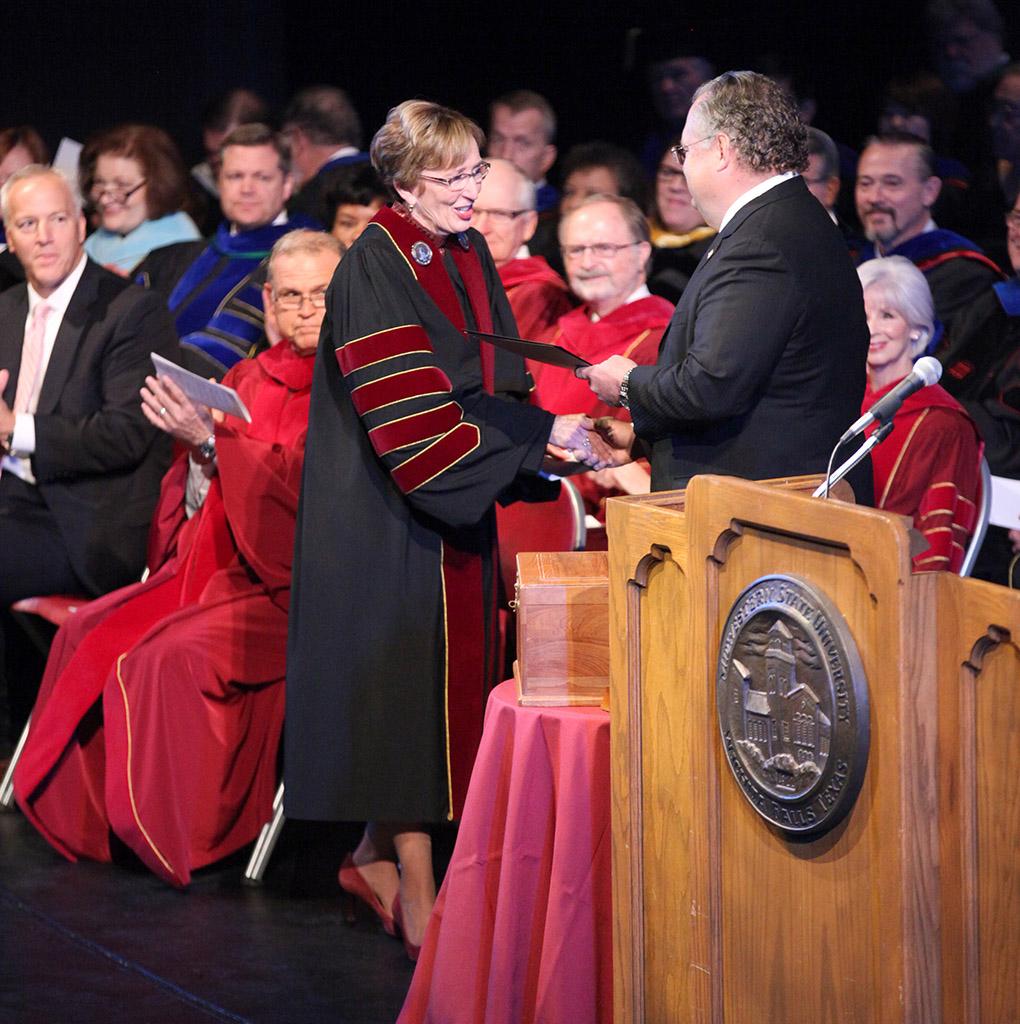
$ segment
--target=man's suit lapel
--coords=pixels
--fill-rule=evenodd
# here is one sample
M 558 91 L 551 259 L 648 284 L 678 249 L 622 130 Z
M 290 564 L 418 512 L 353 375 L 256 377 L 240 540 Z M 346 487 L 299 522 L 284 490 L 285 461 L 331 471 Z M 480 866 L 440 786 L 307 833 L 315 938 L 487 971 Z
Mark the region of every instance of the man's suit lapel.
M 41 414 L 49 414 L 55 411 L 60 394 L 73 366 L 82 339 L 91 319 L 98 287 L 98 276 L 93 266 L 88 263 L 69 304 L 56 337 L 40 393 L 37 410 Z
M 17 299 L 10 317 L 5 320 L 0 330 L 0 369 L 8 369 L 10 373 L 9 381 L 3 393 L 3 400 L 9 407 L 13 406 L 21 360 L 25 325 L 28 313 L 27 285 L 20 285 L 11 290 L 12 295 L 17 294 Z
M 739 210 L 716 237 L 700 261 L 685 290 L 690 289 L 697 278 L 726 245 L 727 241 L 754 212 L 764 206 L 794 194 L 796 189 L 801 186 L 796 177 L 780 183 L 754 199 Z
M 694 310 L 697 306 L 699 293 L 707 275 L 711 274 L 713 266 L 730 238 L 752 213 L 766 205 L 794 194 L 804 185 L 796 177 L 783 182 L 757 197 L 740 209 L 717 236 L 699 262 L 680 298 L 672 323 L 683 325 L 683 332 L 667 329 L 660 343 L 659 352 L 659 363 L 681 360 L 693 339 Z

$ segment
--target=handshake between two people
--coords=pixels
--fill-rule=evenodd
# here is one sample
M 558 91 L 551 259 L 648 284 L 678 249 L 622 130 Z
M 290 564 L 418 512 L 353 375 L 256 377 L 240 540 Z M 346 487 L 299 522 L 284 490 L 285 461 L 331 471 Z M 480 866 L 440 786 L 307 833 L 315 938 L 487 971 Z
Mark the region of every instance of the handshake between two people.
M 595 419 L 583 414 L 556 416 L 547 451 L 553 461 L 580 463 L 594 470 L 613 469 L 631 462 L 635 435 L 632 423 L 608 417 Z M 586 380 L 594 393 L 601 401 L 613 406 L 620 406 L 620 384 L 636 363 L 622 356 L 614 356 L 600 364 L 578 368 L 575 372 L 578 377 Z M 552 472 L 557 472 L 555 465 L 550 467 Z

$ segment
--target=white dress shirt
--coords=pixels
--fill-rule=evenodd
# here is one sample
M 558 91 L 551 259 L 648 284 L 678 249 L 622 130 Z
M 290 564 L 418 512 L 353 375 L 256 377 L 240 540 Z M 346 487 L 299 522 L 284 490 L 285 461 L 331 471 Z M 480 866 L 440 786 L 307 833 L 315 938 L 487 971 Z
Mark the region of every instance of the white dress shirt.
M 796 172 L 792 171 L 774 175 L 754 186 L 735 200 L 727 210 L 719 226 L 718 232 L 721 233 L 729 221 L 746 205 L 756 198 L 789 179 L 796 176 Z
M 644 298 L 650 297 L 651 294 L 646 283 L 642 283 L 631 293 L 621 307 Z M 589 312 L 589 318 L 592 323 L 596 323 L 601 320 L 601 316 L 593 311 Z

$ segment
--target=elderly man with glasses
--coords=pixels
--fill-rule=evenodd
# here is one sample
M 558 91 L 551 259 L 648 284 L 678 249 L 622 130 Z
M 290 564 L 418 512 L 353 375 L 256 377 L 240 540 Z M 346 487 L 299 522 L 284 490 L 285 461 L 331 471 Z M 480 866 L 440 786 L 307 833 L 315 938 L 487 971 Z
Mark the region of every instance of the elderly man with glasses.
M 552 327 L 560 316 L 568 312 L 574 303 L 566 284 L 542 256 L 532 255 L 527 244 L 533 235 L 538 222 L 535 185 L 522 170 L 507 160 L 495 158 L 490 161 L 490 170 L 483 183 L 473 210 L 471 223 L 484 237 L 504 287 L 521 337 L 532 339 Z
M 545 339 L 562 346 L 596 364 L 616 355 L 642 365 L 654 365 L 661 339 L 673 313 L 673 303 L 650 293 L 645 281 L 652 251 L 647 220 L 638 205 L 626 197 L 599 194 L 588 197 L 563 217 L 558 228 L 561 250 L 571 289 L 582 305 L 561 317 Z M 583 410 L 594 418 L 610 415 L 629 420 L 627 410 L 604 403 L 568 369 L 533 362 L 529 367 L 537 383 L 531 401 L 554 413 Z M 605 498 L 620 493 L 646 493 L 650 487 L 646 466 L 636 463 L 580 478 L 579 483 L 589 512 L 603 521 Z
M 111 860 L 111 830 L 154 872 L 172 885 L 187 885 L 193 870 L 213 862 L 253 840 L 271 811 L 284 703 L 285 658 L 294 533 L 315 354 L 325 311 L 325 293 L 340 258 L 340 243 L 325 233 L 302 230 L 285 234 L 272 248 L 264 294 L 266 313 L 283 340 L 253 360 L 242 360 L 226 377 L 250 410 L 251 422 L 214 416 L 208 407 L 192 402 L 168 379 L 149 376 L 142 392 L 144 417 L 187 449 L 165 475 L 150 542 L 150 577 L 87 605 L 58 632 L 32 717 L 31 729 L 14 777 L 18 803 L 42 835 L 65 857 Z M 145 739 L 132 756 L 131 735 Z
M 654 366 L 641 366 L 619 354 L 582 371 L 601 400 L 630 409 L 633 427 L 610 421 L 607 465 L 641 454 L 650 454 L 653 490 L 683 487 L 696 473 L 709 472 L 759 479 L 824 471 L 831 451 L 845 428 L 857 417 L 864 390 L 868 334 L 860 288 L 839 232 L 799 175 L 807 166 L 806 132 L 790 99 L 773 80 L 753 72 L 728 72 L 699 88 L 674 154 L 683 165 L 693 202 L 718 234 L 682 295 Z

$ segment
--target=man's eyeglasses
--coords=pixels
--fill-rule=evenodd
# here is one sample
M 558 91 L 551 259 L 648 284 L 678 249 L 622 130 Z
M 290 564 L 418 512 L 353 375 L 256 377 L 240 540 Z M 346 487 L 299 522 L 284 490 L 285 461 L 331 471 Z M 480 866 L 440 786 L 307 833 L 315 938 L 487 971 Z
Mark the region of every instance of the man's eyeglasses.
M 672 152 L 678 163 L 682 167 L 689 152 L 693 147 L 707 140 L 714 138 L 717 132 L 710 135 L 694 141 L 688 145 L 680 144 L 670 147 L 670 151 Z
M 484 214 L 498 221 L 506 222 L 510 222 L 522 215 L 531 212 L 530 210 L 511 210 L 491 208 L 483 208 L 476 205 L 472 212 L 477 216 Z
M 583 258 L 585 252 L 591 252 L 592 256 L 599 259 L 612 259 L 621 250 L 641 244 L 640 241 L 620 244 L 604 243 L 598 243 L 590 245 L 580 245 L 562 246 L 561 251 L 565 260 L 577 260 Z
M 274 302 L 281 309 L 295 311 L 302 309 L 306 300 L 316 309 L 324 309 L 326 304 L 326 294 L 325 289 L 308 294 L 297 292 L 285 292 L 281 294 L 274 293 Z
M 146 185 L 147 181 L 143 178 L 140 182 L 132 186 L 114 182 L 106 182 L 96 179 L 90 188 L 89 195 L 94 202 L 98 202 L 105 197 L 114 203 L 123 204 L 133 195 Z
M 478 185 L 485 179 L 490 169 L 491 163 L 483 161 L 470 170 L 447 179 L 422 173 L 418 177 L 444 186 L 452 191 L 461 192 L 468 186 L 468 182 L 472 180 Z
M 1005 216 L 1005 222 L 1008 229 L 1015 232 L 1020 231 L 1020 211 L 1010 211 Z

